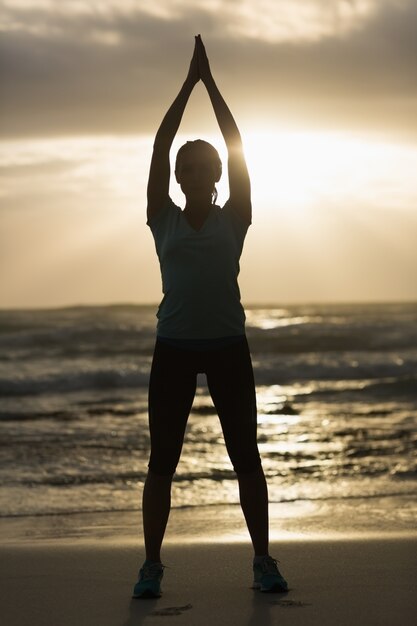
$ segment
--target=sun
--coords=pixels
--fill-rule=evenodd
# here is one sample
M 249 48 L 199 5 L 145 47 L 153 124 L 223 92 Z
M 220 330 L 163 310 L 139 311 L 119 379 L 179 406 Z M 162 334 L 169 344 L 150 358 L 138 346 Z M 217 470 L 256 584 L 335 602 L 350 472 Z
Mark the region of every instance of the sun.
M 278 212 L 283 212 L 302 217 L 311 209 L 336 190 L 343 181 L 342 188 L 346 188 L 346 174 L 349 163 L 351 170 L 353 154 L 359 149 L 348 138 L 329 133 L 277 131 L 272 133 L 260 132 L 250 132 L 245 137 L 245 152 L 251 177 L 254 202 Z
M 289 210 L 300 209 L 307 206 L 310 198 L 308 181 L 305 176 L 306 164 L 306 151 L 308 145 L 306 141 L 300 143 L 299 138 L 295 141 L 293 136 L 283 133 L 252 132 L 248 134 L 244 140 L 245 153 L 252 184 L 253 202 L 260 206 L 270 206 L 276 210 L 283 208 Z

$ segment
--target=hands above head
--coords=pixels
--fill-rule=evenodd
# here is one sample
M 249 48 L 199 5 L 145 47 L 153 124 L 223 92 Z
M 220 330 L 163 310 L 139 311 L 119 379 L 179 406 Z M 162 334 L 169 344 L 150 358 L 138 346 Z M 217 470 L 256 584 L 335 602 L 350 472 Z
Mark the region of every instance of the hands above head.
M 195 37 L 195 44 L 193 54 L 190 65 L 188 73 L 186 78 L 186 82 L 188 82 L 194 87 L 200 79 L 197 43 L 197 37 Z
M 206 82 L 213 79 L 208 59 L 204 45 L 201 38 L 201 35 L 196 35 L 196 45 L 198 57 L 199 76 L 204 84 L 208 83 Z
M 197 82 L 201 79 L 204 84 L 213 79 L 206 51 L 200 35 L 196 35 L 195 38 L 195 43 L 194 50 L 186 80 L 188 82 L 194 87 Z

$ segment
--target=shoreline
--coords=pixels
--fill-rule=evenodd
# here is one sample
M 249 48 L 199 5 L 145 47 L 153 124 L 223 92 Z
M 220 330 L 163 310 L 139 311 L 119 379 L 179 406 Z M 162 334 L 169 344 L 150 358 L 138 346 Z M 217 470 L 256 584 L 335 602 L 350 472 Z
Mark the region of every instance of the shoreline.
M 395 517 L 404 500 L 396 500 L 397 507 L 388 507 L 385 499 L 378 500 L 377 506 L 370 509 L 368 499 L 345 502 L 341 501 L 327 502 L 270 503 L 270 538 L 272 542 L 285 541 L 304 541 L 380 539 L 417 539 L 413 513 L 414 508 L 408 496 L 409 511 L 401 520 Z M 110 543 L 115 540 L 140 546 L 143 542 L 142 531 L 142 511 L 138 510 L 53 513 L 37 516 L 13 516 L 0 518 L 1 545 L 26 544 L 45 542 L 97 542 Z M 168 544 L 219 543 L 240 543 L 249 542 L 249 536 L 240 506 L 236 504 L 182 507 L 172 509 L 164 543 Z M 390 518 L 390 509 L 395 516 Z

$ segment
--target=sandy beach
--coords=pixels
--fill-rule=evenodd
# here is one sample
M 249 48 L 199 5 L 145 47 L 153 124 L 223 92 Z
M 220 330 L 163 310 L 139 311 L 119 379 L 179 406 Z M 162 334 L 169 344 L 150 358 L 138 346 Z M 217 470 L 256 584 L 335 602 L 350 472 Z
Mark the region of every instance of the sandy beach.
M 162 598 L 155 600 L 132 600 L 131 592 L 143 554 L 140 540 L 125 536 L 112 536 L 109 527 L 105 537 L 83 536 L 17 540 L 8 539 L 0 548 L 1 605 L 2 623 L 8 626 L 99 626 L 176 625 L 208 626 L 226 624 L 235 626 L 287 626 L 351 626 L 355 624 L 370 626 L 412 625 L 417 614 L 417 597 L 415 593 L 417 536 L 403 535 L 379 538 L 362 534 L 355 537 L 333 536 L 286 538 L 272 543 L 271 554 L 280 560 L 280 567 L 291 585 L 287 594 L 262 594 L 251 589 L 251 547 L 248 541 L 211 541 L 206 535 L 187 543 L 171 534 L 164 551 L 165 573 Z

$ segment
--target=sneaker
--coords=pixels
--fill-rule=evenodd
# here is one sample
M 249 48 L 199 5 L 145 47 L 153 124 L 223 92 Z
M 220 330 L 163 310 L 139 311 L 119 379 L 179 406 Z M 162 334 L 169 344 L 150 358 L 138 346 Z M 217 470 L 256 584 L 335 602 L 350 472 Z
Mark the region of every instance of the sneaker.
M 253 568 L 254 576 L 253 588 L 261 591 L 262 592 L 284 592 L 288 591 L 288 584 L 279 571 L 276 560 L 269 556 L 265 556 L 262 560 L 256 561 L 254 560 Z
M 160 597 L 162 593 L 161 586 L 161 582 L 163 575 L 164 566 L 158 562 L 153 562 L 145 561 L 145 562 L 139 572 L 139 577 L 138 581 L 135 585 L 132 596 L 134 598 L 155 598 Z

